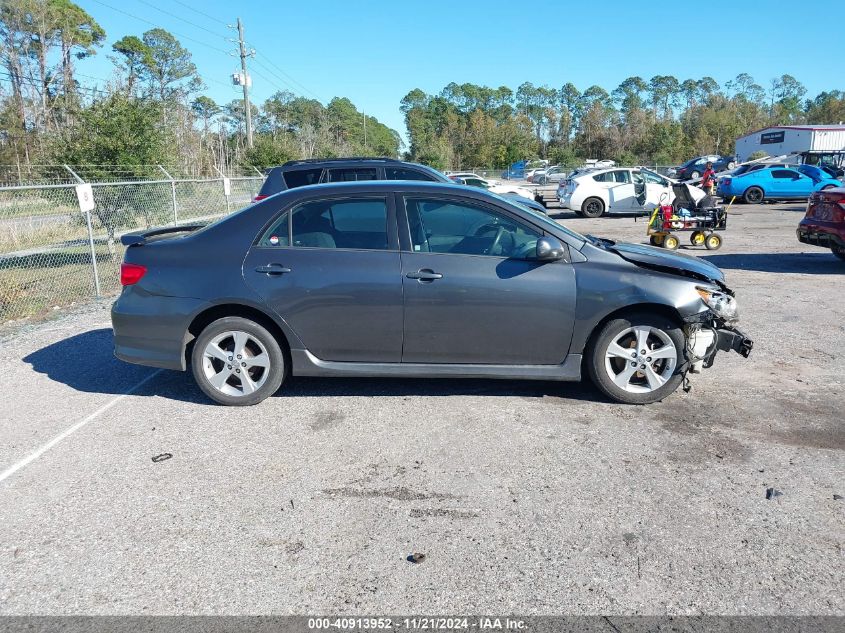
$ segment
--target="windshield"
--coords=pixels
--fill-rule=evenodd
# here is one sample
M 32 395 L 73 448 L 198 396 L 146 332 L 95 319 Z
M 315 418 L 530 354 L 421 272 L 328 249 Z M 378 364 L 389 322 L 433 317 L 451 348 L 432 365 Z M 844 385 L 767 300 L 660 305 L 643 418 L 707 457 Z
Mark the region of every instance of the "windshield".
M 488 192 L 488 194 L 503 202 L 510 204 L 512 206 L 518 206 L 519 209 L 531 215 L 534 220 L 541 224 L 554 229 L 562 231 L 574 239 L 583 242 L 587 238 L 576 232 L 571 230 L 540 212 L 533 209 L 526 205 L 519 204 L 519 202 L 494 193 Z

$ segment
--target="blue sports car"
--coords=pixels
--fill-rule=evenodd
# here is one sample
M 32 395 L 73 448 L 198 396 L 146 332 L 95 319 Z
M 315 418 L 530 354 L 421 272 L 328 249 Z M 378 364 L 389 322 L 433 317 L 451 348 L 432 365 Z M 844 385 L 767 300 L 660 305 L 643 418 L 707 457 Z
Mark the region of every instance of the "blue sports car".
M 717 194 L 724 199 L 730 199 L 735 196 L 747 203 L 759 203 L 765 200 L 780 200 L 807 199 L 813 192 L 833 187 L 842 187 L 842 182 L 831 177 L 829 173 L 817 167 L 808 165 L 800 165 L 794 168 L 782 168 L 762 169 L 747 172 L 739 176 L 724 177 L 718 181 Z

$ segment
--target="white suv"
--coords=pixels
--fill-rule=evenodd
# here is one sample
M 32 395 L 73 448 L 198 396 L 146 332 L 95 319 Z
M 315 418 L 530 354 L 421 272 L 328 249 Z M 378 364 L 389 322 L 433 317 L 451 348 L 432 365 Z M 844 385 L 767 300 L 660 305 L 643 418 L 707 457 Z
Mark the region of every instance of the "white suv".
M 562 207 L 570 209 L 583 216 L 592 218 L 599 217 L 607 213 L 640 213 L 649 212 L 661 204 L 670 204 L 674 198 L 671 180 L 652 171 L 642 168 L 611 168 L 575 172 L 572 176 L 561 182 L 558 188 L 558 197 Z M 693 187 L 692 191 L 696 201 L 705 196 L 703 190 Z

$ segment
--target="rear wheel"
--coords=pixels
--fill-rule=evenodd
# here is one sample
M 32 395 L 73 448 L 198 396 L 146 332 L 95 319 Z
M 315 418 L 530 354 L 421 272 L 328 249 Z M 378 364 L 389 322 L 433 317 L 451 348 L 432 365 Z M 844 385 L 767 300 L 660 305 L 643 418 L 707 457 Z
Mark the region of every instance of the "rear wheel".
M 204 329 L 195 342 L 192 355 L 192 372 L 199 387 L 209 398 L 221 404 L 240 406 L 258 404 L 278 390 L 286 375 L 286 367 L 283 353 L 276 338 L 258 323 L 241 317 L 224 317 L 213 322 Z
M 705 238 L 706 236 L 704 232 L 700 231 L 696 231 L 691 234 L 690 239 L 690 243 L 694 246 L 700 246 L 705 244 Z
M 696 180 L 696 179 L 700 178 L 700 173 L 697 171 L 692 171 L 689 176 L 689 179 Z
M 749 188 L 745 191 L 743 195 L 743 199 L 746 203 L 751 204 L 758 204 L 762 202 L 764 198 L 764 194 L 763 190 L 759 187 L 754 186 Z
M 708 250 L 717 250 L 721 247 L 722 243 L 722 238 L 714 233 L 707 236 L 704 241 L 705 245 Z
M 685 342 L 684 336 L 678 324 L 663 316 L 641 313 L 633 314 L 612 320 L 605 325 L 595 338 L 588 352 L 588 370 L 593 381 L 602 392 L 613 400 L 628 404 L 647 404 L 661 400 L 675 391 L 682 380 Z
M 592 197 L 584 201 L 581 208 L 581 213 L 588 218 L 597 218 L 603 215 L 605 211 L 605 204 L 600 198 Z
M 845 261 L 845 246 L 833 245 L 831 248 L 831 252 L 839 259 Z
M 650 236 L 649 240 L 651 245 L 656 246 L 662 246 L 664 239 L 664 235 L 660 234 Z
M 736 163 L 732 161 L 727 164 L 727 168 L 728 170 L 732 170 L 736 167 Z

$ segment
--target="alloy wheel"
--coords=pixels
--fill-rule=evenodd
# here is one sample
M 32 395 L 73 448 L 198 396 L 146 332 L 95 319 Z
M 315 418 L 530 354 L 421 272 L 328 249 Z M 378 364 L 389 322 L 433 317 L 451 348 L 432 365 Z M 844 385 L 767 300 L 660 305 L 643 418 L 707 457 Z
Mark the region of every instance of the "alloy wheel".
M 211 386 L 222 394 L 238 397 L 252 394 L 266 382 L 270 374 L 270 357 L 265 347 L 255 336 L 243 331 L 234 330 L 222 332 L 210 340 L 203 351 L 202 361 L 204 374 Z
M 616 386 L 630 393 L 649 393 L 662 387 L 672 376 L 675 370 L 677 361 L 677 349 L 670 337 L 660 329 L 650 326 L 638 325 L 624 330 L 615 337 L 609 345 L 605 354 L 605 369 L 608 376 Z

